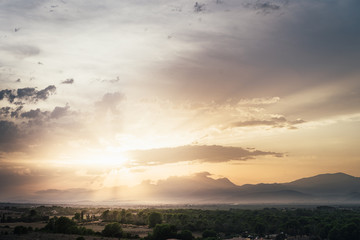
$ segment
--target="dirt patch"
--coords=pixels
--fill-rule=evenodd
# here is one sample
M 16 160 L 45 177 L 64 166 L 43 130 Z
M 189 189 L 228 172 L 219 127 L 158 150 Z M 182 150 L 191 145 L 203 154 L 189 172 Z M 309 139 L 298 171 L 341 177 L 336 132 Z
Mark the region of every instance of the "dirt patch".
M 142 238 L 148 235 L 148 233 L 152 232 L 152 230 L 145 226 L 140 226 L 127 224 L 122 226 L 124 232 L 133 234 L 134 235 L 138 235 Z

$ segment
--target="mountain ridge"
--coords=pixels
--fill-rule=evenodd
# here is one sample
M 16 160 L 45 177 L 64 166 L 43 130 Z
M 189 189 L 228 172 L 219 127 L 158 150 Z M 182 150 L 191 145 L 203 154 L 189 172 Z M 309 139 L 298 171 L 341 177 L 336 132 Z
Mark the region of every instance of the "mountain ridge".
M 267 183 L 236 185 L 227 178 L 222 178 L 216 179 L 212 178 L 210 173 L 205 172 L 195 174 L 191 176 L 175 176 L 153 183 L 145 181 L 140 184 L 133 187 L 123 186 L 108 187 L 96 190 L 75 188 L 62 190 L 52 189 L 37 191 L 27 199 L 34 200 L 45 199 L 49 201 L 57 200 L 66 201 L 69 199 L 79 201 L 107 201 L 110 200 L 120 202 L 144 202 L 173 203 L 177 204 L 182 203 L 213 204 L 213 203 L 224 204 L 264 204 L 299 203 L 303 204 L 338 203 L 355 203 L 360 204 L 360 178 L 343 173 L 335 173 L 321 174 L 284 183 Z

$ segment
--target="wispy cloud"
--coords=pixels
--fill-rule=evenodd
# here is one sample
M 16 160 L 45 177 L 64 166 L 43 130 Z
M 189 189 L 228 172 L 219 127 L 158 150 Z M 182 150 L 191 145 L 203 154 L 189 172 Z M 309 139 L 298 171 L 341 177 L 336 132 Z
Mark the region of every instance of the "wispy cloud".
M 72 78 L 68 78 L 70 79 L 67 79 L 61 82 L 61 84 L 73 84 L 74 83 L 74 79 Z
M 305 121 L 301 119 L 297 119 L 293 121 L 289 121 L 284 117 L 280 116 L 282 117 L 273 117 L 267 120 L 260 120 L 252 119 L 254 120 L 242 121 L 234 122 L 229 126 L 232 127 L 244 127 L 263 126 L 268 126 L 278 128 L 283 128 L 285 127 L 291 129 L 296 129 L 295 125 L 303 123 L 305 123 Z
M 103 96 L 101 100 L 95 103 L 95 105 L 99 112 L 105 113 L 109 111 L 112 113 L 116 114 L 119 112 L 118 109 L 119 104 L 125 99 L 125 95 L 119 92 L 115 92 L 113 93 L 107 93 Z
M 269 152 L 257 150 L 250 150 L 244 149 L 240 147 L 230 147 L 215 145 L 189 145 L 187 146 L 183 146 L 171 148 L 166 148 L 143 150 L 138 150 L 127 152 L 130 158 L 133 159 L 132 165 L 136 166 L 141 165 L 157 165 L 181 162 L 190 161 L 196 161 L 213 163 L 235 161 L 244 161 L 255 158 L 259 156 L 265 156 L 282 157 L 283 153 Z

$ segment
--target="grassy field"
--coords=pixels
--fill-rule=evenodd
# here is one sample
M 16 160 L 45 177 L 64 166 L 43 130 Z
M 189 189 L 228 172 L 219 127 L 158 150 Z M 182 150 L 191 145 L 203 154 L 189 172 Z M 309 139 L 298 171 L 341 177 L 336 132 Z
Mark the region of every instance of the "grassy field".
M 146 226 L 140 226 L 129 224 L 122 224 L 122 227 L 123 231 L 127 233 L 131 233 L 133 235 L 139 235 L 140 237 L 144 237 L 148 235 L 149 232 L 152 232 L 152 229 L 150 229 Z M 99 223 L 86 223 L 80 226 L 82 226 L 86 228 L 91 229 L 96 232 L 101 232 L 104 228 L 107 223 L 106 222 L 103 222 Z
M 1 226 L 0 224 L 0 228 L 5 226 L 9 226 L 12 230 L 17 226 L 20 226 L 21 225 L 25 227 L 31 227 L 35 230 L 36 228 L 40 229 L 44 227 L 47 224 L 44 222 L 33 222 L 29 223 L 21 222 L 17 222 L 13 223 L 3 223 Z
M 51 234 L 39 232 L 34 232 L 29 234 L 23 235 L 14 235 L 13 232 L 15 227 L 18 226 L 31 227 L 35 230 L 36 228 L 39 229 L 43 228 L 47 223 L 41 222 L 28 223 L 20 222 L 14 223 L 5 223 L 0 226 L 0 231 L 9 233 L 5 236 L 4 234 L 0 235 L 0 239 L 57 239 L 61 240 L 62 239 L 75 239 L 79 236 L 77 235 Z M 147 236 L 149 232 L 152 232 L 152 229 L 150 229 L 146 226 L 139 226 L 128 224 L 123 224 L 122 227 L 124 232 L 129 233 L 133 235 L 139 235 L 139 237 L 143 237 Z M 86 228 L 91 229 L 96 232 L 101 232 L 104 228 L 107 223 L 103 222 L 99 222 L 95 223 L 87 223 L 80 225 Z M 112 239 L 108 238 L 93 236 L 84 236 L 85 239 L 93 240 L 102 239 Z

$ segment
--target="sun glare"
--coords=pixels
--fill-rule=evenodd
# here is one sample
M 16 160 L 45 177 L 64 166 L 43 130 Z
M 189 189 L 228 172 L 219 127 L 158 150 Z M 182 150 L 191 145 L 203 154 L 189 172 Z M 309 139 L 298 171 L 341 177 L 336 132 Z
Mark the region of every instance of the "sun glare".
M 58 165 L 67 166 L 65 165 L 78 166 L 84 168 L 94 168 L 98 169 L 111 168 L 117 168 L 126 166 L 130 161 L 124 152 L 118 152 L 98 151 L 94 151 L 89 153 L 84 154 L 75 154 L 71 156 L 63 156 L 61 160 L 55 161 L 55 164 Z

